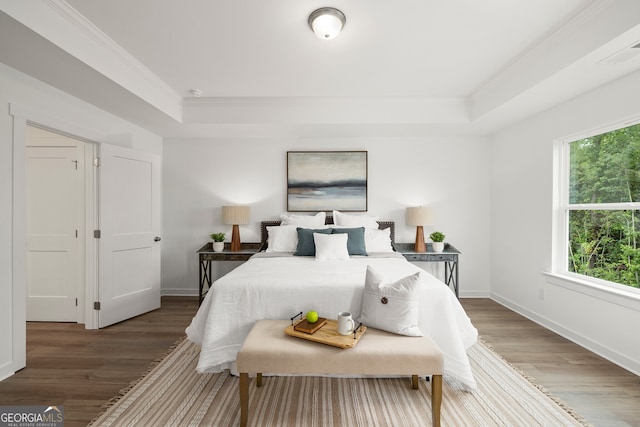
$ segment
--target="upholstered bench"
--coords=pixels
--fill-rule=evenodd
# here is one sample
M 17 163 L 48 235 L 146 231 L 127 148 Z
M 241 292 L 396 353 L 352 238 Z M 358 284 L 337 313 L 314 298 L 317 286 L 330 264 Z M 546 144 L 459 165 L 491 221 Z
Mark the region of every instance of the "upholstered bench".
M 241 427 L 247 426 L 249 399 L 249 374 L 257 374 L 257 386 L 262 386 L 262 373 L 275 374 L 302 374 L 306 375 L 321 374 L 353 374 L 391 376 L 411 375 L 413 388 L 418 389 L 418 376 L 432 375 L 432 426 L 439 426 L 442 394 L 443 355 L 435 343 L 428 337 L 406 337 L 368 328 L 356 346 L 350 349 L 342 349 L 286 335 L 283 330 L 290 324 L 285 320 L 260 320 L 254 325 L 237 356 L 237 369 L 240 375 Z

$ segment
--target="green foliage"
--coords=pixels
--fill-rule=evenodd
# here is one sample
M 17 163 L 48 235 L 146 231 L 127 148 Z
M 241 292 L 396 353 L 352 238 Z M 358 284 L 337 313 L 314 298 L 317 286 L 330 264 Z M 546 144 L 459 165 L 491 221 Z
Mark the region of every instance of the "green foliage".
M 225 238 L 225 233 L 214 233 L 210 235 L 211 239 L 216 242 L 224 242 Z
M 433 242 L 443 242 L 445 238 L 445 235 L 441 232 L 437 231 L 433 231 L 429 236 Z
M 638 242 L 640 235 L 640 211 L 632 209 L 626 210 L 571 210 L 569 217 L 569 270 L 578 273 L 634 287 L 640 287 L 640 250 Z M 640 124 L 573 142 L 570 146 L 570 203 L 576 204 L 640 202 Z

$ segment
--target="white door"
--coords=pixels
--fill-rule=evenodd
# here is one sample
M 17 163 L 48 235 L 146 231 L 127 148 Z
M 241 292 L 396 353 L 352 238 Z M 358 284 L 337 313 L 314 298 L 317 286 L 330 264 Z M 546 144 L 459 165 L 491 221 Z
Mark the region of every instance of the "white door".
M 84 143 L 66 137 L 35 129 L 29 135 L 26 149 L 27 167 L 27 321 L 79 321 L 78 301 L 84 294 L 82 287 L 83 283 L 84 259 L 83 253 L 84 219 Z M 38 146 L 41 144 L 66 144 L 66 146 Z
M 98 324 L 100 328 L 116 323 L 160 307 L 160 257 L 161 253 L 160 230 L 160 163 L 159 156 L 107 144 L 99 144 L 100 165 L 98 169 L 98 188 L 100 235 L 98 247 Z

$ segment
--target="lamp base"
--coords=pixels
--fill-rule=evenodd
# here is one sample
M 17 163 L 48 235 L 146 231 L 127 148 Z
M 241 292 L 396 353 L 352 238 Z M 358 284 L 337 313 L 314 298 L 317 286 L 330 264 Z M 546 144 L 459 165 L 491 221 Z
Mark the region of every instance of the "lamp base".
M 416 231 L 416 235 L 415 246 L 414 250 L 418 253 L 422 253 L 426 252 L 426 245 L 424 237 L 423 226 L 417 226 Z
M 240 251 L 241 249 L 241 243 L 240 238 L 239 225 L 235 224 L 232 227 L 231 251 Z

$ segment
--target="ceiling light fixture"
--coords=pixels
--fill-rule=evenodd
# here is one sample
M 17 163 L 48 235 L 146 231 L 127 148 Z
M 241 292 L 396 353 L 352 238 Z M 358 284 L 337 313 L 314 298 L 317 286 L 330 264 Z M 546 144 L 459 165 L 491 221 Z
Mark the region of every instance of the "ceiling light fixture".
M 346 22 L 346 18 L 343 12 L 335 8 L 329 7 L 325 7 L 318 9 L 311 13 L 308 20 L 309 25 L 315 34 L 322 39 L 333 39 L 340 33 Z

